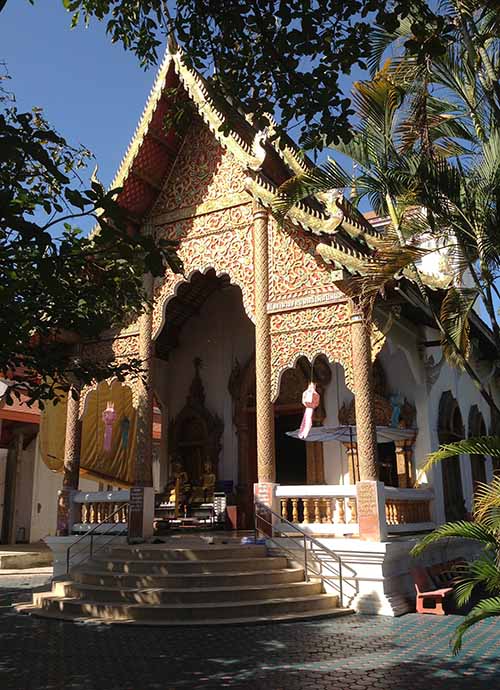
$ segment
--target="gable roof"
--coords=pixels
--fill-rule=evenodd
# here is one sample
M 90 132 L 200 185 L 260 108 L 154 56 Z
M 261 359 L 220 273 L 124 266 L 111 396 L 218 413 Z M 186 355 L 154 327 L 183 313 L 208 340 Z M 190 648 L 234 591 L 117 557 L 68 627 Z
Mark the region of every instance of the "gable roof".
M 265 207 L 270 208 L 280 185 L 294 175 L 313 167 L 313 163 L 303 155 L 289 137 L 271 138 L 254 127 L 250 117 L 215 90 L 213 85 L 187 64 L 179 47 L 171 42 L 159 69 L 138 125 L 112 183 L 112 187 L 123 187 L 117 201 L 127 212 L 131 222 L 140 226 L 149 214 L 166 180 L 173 169 L 183 141 L 183 136 L 174 125 L 165 128 L 165 119 L 177 106 L 177 98 L 188 100 L 196 113 L 209 128 L 218 142 L 233 154 L 237 161 L 247 172 L 247 192 Z M 326 200 L 313 197 L 295 204 L 287 214 L 288 221 L 305 231 L 323 237 L 318 251 L 324 260 L 352 274 L 364 273 L 368 256 L 382 243 L 384 228 L 371 223 L 340 194 Z M 435 282 L 431 281 L 432 287 L 442 287 Z

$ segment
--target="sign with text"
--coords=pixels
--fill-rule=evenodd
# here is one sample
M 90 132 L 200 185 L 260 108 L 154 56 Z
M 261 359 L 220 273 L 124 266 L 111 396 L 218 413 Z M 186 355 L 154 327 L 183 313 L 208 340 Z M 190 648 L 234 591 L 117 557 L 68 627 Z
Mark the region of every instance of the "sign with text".
M 128 519 L 128 530 L 129 538 L 138 538 L 143 536 L 143 525 L 144 503 L 144 487 L 132 487 L 130 491 Z
M 382 541 L 385 537 L 385 508 L 381 486 L 383 491 L 383 484 L 376 481 L 361 481 L 356 484 L 357 498 L 357 509 L 360 538 L 369 541 Z

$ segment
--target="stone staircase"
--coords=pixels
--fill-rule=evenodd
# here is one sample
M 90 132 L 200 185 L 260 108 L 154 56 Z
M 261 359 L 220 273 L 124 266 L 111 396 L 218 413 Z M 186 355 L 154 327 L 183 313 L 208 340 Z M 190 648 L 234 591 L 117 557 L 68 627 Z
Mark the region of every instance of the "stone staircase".
M 320 581 L 305 581 L 303 568 L 291 566 L 285 557 L 268 555 L 264 545 L 212 544 L 199 540 L 188 543 L 147 544 L 136 546 L 119 545 L 108 549 L 83 565 L 73 568 L 69 578 L 53 582 L 52 592 L 34 593 L 32 604 L 19 606 L 17 610 L 41 616 L 69 620 L 90 620 L 109 623 L 123 623 L 145 625 L 206 625 L 293 620 L 351 613 L 349 609 L 339 608 L 338 596 L 324 593 Z

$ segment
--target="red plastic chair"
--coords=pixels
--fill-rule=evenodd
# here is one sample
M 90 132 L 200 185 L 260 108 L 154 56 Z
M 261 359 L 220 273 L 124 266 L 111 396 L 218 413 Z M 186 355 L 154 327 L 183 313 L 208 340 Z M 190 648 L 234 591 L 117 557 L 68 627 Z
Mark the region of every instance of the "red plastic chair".
M 426 570 L 420 566 L 411 570 L 414 581 L 416 593 L 416 609 L 417 613 L 427 613 L 437 615 L 445 615 L 443 604 L 446 596 L 452 591 L 453 587 L 446 587 L 439 589 L 432 589 Z M 426 602 L 432 601 L 433 606 L 429 606 Z

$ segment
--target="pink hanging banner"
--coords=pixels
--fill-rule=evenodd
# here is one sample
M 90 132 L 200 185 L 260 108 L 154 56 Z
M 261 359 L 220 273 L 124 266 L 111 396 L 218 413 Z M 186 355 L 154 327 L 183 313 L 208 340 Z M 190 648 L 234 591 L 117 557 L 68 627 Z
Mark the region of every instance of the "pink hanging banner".
M 320 400 L 320 396 L 316 389 L 316 384 L 312 381 L 302 395 L 302 403 L 305 408 L 298 436 L 301 439 L 306 439 L 312 427 L 312 422 L 314 410 L 319 406 Z
M 112 438 L 113 424 L 116 418 L 116 414 L 113 402 L 108 401 L 107 406 L 102 415 L 102 417 L 104 424 L 104 438 L 103 447 L 106 452 L 108 452 L 111 450 Z

